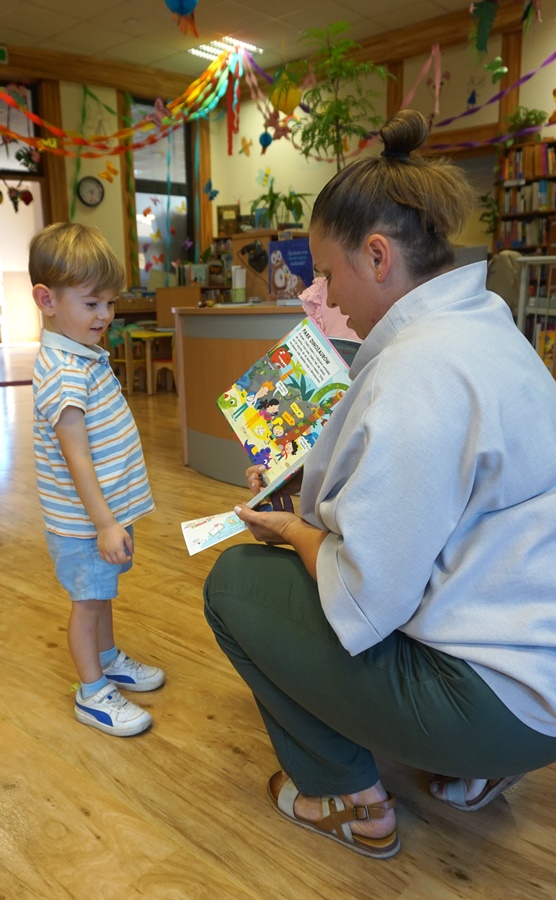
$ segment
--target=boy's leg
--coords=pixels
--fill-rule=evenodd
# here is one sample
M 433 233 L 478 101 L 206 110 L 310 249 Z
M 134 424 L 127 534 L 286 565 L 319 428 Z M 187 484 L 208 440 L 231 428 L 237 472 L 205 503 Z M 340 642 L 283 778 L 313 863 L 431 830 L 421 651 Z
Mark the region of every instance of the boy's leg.
M 303 794 L 349 794 L 369 787 L 378 777 L 371 752 L 413 766 L 454 776 L 491 778 L 515 774 L 548 764 L 556 759 L 556 741 L 532 731 L 516 719 L 466 663 L 439 653 L 396 632 L 371 649 L 352 657 L 343 649 L 322 612 L 316 585 L 295 553 L 284 549 L 257 545 L 240 545 L 223 552 L 214 567 L 205 586 L 206 614 L 218 642 L 255 696 L 280 763 Z
M 82 683 L 90 683 L 97 682 L 103 675 L 99 659 L 99 624 L 103 616 L 106 617 L 106 601 L 100 600 L 82 600 L 73 602 L 68 626 L 68 646 L 78 674 Z

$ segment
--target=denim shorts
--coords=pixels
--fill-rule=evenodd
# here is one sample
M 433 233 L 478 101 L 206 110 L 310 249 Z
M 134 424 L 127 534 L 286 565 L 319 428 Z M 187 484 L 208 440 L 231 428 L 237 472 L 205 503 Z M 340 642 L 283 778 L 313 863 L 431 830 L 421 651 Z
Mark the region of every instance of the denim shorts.
M 56 576 L 61 585 L 67 590 L 72 601 L 91 600 L 112 600 L 118 595 L 118 576 L 132 568 L 132 559 L 122 564 L 108 563 L 101 558 L 98 551 L 97 538 L 76 538 L 58 535 L 45 530 L 48 551 L 55 567 Z M 133 526 L 127 526 L 126 530 L 133 540 Z

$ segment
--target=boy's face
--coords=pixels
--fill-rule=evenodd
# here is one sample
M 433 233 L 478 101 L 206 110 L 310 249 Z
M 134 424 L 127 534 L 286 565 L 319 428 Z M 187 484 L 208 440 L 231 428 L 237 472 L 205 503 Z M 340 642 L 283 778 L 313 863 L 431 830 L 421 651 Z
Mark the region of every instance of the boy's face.
M 50 305 L 40 305 L 46 318 L 47 329 L 64 335 L 74 341 L 89 346 L 98 343 L 114 318 L 117 293 L 110 289 L 96 294 L 92 286 L 75 286 L 49 291 Z

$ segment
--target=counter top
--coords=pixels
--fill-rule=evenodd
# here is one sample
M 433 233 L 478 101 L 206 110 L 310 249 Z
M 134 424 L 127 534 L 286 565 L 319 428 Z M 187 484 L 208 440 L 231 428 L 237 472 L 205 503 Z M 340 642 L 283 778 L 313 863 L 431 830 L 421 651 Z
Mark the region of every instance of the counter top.
M 279 306 L 274 303 L 258 303 L 256 304 L 227 304 L 219 306 L 207 307 L 173 307 L 173 312 L 181 316 L 203 316 L 242 315 L 253 315 L 254 312 L 258 315 L 298 313 L 304 315 L 304 310 L 301 304 L 296 306 Z

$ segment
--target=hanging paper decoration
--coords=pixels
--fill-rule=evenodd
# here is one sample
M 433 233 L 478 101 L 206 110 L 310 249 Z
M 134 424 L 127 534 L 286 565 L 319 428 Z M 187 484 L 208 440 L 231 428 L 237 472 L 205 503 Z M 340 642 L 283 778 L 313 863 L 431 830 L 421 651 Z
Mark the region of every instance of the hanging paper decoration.
M 195 37 L 199 37 L 194 18 L 194 10 L 197 5 L 197 0 L 165 0 L 166 5 L 173 14 L 179 28 L 184 35 L 192 33 Z
M 115 176 L 119 174 L 117 169 L 108 161 L 107 161 L 105 169 L 98 173 L 100 177 L 106 180 L 110 183 L 112 183 Z
M 209 179 L 206 183 L 203 188 L 203 192 L 208 195 L 209 202 L 210 201 L 214 200 L 219 193 L 219 190 L 213 189 L 212 185 L 212 181 Z
M 243 153 L 248 157 L 250 156 L 250 149 L 253 144 L 252 140 L 247 141 L 246 137 L 242 137 L 241 142 L 242 146 L 239 152 L 240 154 Z
M 262 148 L 261 155 L 264 154 L 272 142 L 272 137 L 266 129 L 259 137 L 259 142 Z
M 473 44 L 479 52 L 486 52 L 489 39 L 500 4 L 497 0 L 479 0 L 479 2 L 471 2 L 470 11 L 474 21 L 470 36 Z M 541 9 L 541 0 L 524 0 L 521 21 L 526 32 L 535 19 L 540 21 Z
M 302 89 L 296 84 L 292 80 L 282 69 L 276 70 L 274 83 L 269 92 L 268 99 L 271 105 L 277 110 L 288 116 L 292 114 L 301 101 L 302 93 Z
M 508 68 L 503 65 L 502 57 L 496 57 L 493 61 L 484 65 L 484 69 L 492 73 L 492 83 L 494 84 L 501 80 L 501 78 L 508 74 Z
M 20 187 L 22 183 L 22 179 L 15 187 L 8 185 L 4 179 L 2 179 L 6 189 L 8 197 L 16 213 L 18 212 L 20 202 L 21 202 L 28 206 L 33 200 L 33 194 L 27 189 L 20 190 Z M 3 201 L 3 196 L 1 202 Z
M 154 123 L 157 127 L 162 128 L 172 117 L 171 111 L 164 103 L 162 99 L 159 96 L 154 103 L 154 111 L 145 116 L 145 121 Z
M 38 171 L 41 157 L 39 151 L 34 148 L 25 147 L 16 151 L 15 158 L 28 168 L 31 173 L 36 174 Z

